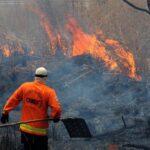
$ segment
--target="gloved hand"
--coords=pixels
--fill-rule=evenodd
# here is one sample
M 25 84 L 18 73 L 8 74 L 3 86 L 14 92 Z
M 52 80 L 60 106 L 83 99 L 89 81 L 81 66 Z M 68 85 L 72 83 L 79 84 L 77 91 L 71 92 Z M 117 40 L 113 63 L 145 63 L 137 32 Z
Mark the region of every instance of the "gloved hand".
M 54 123 L 58 123 L 60 120 L 60 118 L 54 118 L 53 121 Z
M 9 114 L 4 114 L 2 113 L 1 119 L 1 123 L 5 124 L 5 123 L 9 121 Z

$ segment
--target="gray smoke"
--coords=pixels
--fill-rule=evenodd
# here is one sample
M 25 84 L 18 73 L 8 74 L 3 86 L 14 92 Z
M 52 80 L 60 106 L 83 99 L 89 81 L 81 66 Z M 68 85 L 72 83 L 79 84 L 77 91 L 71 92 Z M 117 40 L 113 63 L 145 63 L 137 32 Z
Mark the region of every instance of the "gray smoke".
M 93 0 L 82 1 L 74 0 L 40 0 L 36 1 L 26 1 L 16 2 L 13 4 L 7 4 L 0 0 L 0 35 L 1 37 L 0 42 L 1 44 L 9 42 L 14 44 L 19 41 L 23 46 L 26 55 L 15 54 L 9 58 L 2 57 L 0 67 L 2 81 L 0 83 L 0 94 L 3 104 L 15 89 L 23 82 L 28 81 L 32 81 L 35 68 L 39 66 L 45 66 L 49 71 L 49 78 L 47 84 L 56 89 L 61 104 L 63 109 L 63 117 L 81 117 L 86 119 L 92 133 L 95 137 L 103 134 L 122 129 L 124 125 L 121 119 L 122 115 L 126 118 L 142 118 L 146 120 L 149 116 L 149 108 L 150 104 L 149 100 L 150 96 L 149 75 L 149 55 L 149 33 L 150 29 L 149 22 L 149 15 L 140 13 L 124 4 L 123 1 L 109 0 L 99 0 L 101 1 Z M 47 16 L 52 25 L 54 35 L 58 30 L 68 42 L 68 38 L 71 52 L 71 41 L 69 33 L 65 30 L 65 26 L 68 16 L 73 16 L 78 20 L 85 32 L 90 33 L 97 29 L 102 29 L 108 37 L 118 40 L 130 49 L 135 56 L 138 72 L 142 77 L 142 81 L 135 81 L 122 74 L 115 74 L 107 69 L 102 62 L 94 59 L 90 55 L 79 56 L 71 58 L 64 56 L 59 47 L 55 56 L 49 54 L 49 40 L 46 33 L 41 27 L 39 17 L 28 8 L 29 4 L 35 7 L 39 7 Z M 135 122 L 129 119 L 126 124 L 135 125 Z M 10 40 L 6 40 L 3 36 L 4 33 L 10 36 Z M 34 55 L 28 55 L 34 46 Z M 138 2 L 138 4 L 146 7 L 144 2 Z M 18 120 L 18 116 L 12 120 Z

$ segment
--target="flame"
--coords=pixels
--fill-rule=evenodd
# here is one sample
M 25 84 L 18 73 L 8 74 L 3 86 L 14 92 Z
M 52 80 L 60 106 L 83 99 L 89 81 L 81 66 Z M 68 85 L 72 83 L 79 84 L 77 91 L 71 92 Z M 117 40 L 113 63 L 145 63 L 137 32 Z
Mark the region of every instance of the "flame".
M 141 80 L 141 77 L 140 76 L 136 74 L 136 68 L 134 55 L 129 51 L 125 50 L 120 44 L 118 41 L 110 39 L 106 39 L 106 41 L 105 42 L 109 45 L 113 47 L 116 54 L 120 59 L 120 63 L 128 70 L 128 76 L 133 79 L 140 80 Z
M 83 31 L 80 26 L 79 26 L 74 18 L 70 18 L 66 26 L 66 27 L 71 33 L 73 37 L 73 41 L 72 54 L 70 55 L 75 56 L 77 56 L 85 54 L 89 54 L 94 58 L 102 60 L 105 64 L 110 70 L 114 70 L 118 68 L 118 66 L 116 62 L 112 59 L 109 53 L 102 42 L 98 40 L 96 36 L 95 35 L 91 35 L 83 32 Z
M 1 45 L 2 52 L 5 57 L 10 57 L 11 55 L 11 51 L 8 45 L 3 45 L 2 47 Z
M 45 16 L 41 18 L 41 24 L 44 29 L 46 32 L 48 36 L 52 47 L 53 53 L 54 55 L 56 51 L 55 52 L 56 48 L 56 40 L 53 36 L 52 32 L 52 28 L 47 18 L 45 17 L 47 16 Z
M 137 72 L 135 60 L 134 56 L 128 48 L 125 49 L 119 42 L 119 41 L 111 39 L 107 39 L 107 38 L 101 30 L 97 32 L 97 35 L 99 35 L 101 39 L 105 42 L 105 44 L 112 47 L 116 56 L 118 57 L 117 62 L 118 60 L 118 64 L 120 64 L 121 72 L 126 72 L 124 71 L 128 72 L 126 74 L 131 78 L 136 80 L 140 80 L 142 79 L 141 76 L 137 75 L 137 73 L 135 72 Z
M 46 15 L 43 11 L 42 13 L 42 10 L 39 9 L 41 8 L 35 7 L 34 8 L 30 6 L 29 9 L 37 15 L 40 19 L 40 23 L 42 27 L 45 31 L 49 39 L 51 45 L 51 49 L 52 51 L 51 52 L 54 56 L 56 52 L 56 40 L 55 36 L 54 36 L 52 31 L 53 29 L 48 17 Z
M 16 45 L 12 47 L 12 45 L 8 45 L 8 44 L 1 45 L 1 49 L 4 56 L 7 57 L 11 57 L 14 52 L 18 52 L 18 54 L 24 54 L 24 50 L 21 44 L 22 43 L 17 42 L 19 43 L 14 44 Z
M 70 17 L 69 16 L 68 21 L 66 25 L 66 29 L 71 33 L 72 37 L 72 42 L 71 49 L 72 47 L 71 53 L 68 53 L 68 47 L 65 46 L 64 42 L 60 33 L 58 32 L 57 31 L 55 35 L 53 32 L 53 28 L 46 14 L 40 10 L 41 9 L 37 7 L 35 8 L 31 8 L 30 6 L 30 10 L 32 10 L 40 19 L 40 23 L 42 27 L 45 31 L 49 39 L 50 43 L 49 42 L 49 47 L 51 54 L 55 55 L 56 53 L 57 46 L 59 46 L 63 52 L 64 55 L 69 57 L 71 56 L 72 57 L 86 54 L 90 55 L 94 58 L 102 61 L 106 67 L 112 71 L 125 73 L 127 75 L 131 78 L 137 80 L 141 80 L 141 78 L 137 73 L 137 72 L 134 55 L 132 54 L 130 50 L 126 49 L 124 49 L 122 45 L 117 41 L 113 39 L 109 39 L 105 36 L 101 30 L 96 34 L 92 34 L 86 33 L 83 30 L 79 25 L 75 19 L 76 18 Z M 100 39 L 98 37 L 99 35 Z M 111 46 L 111 51 L 110 49 Z M 113 53 L 114 55 L 111 54 Z M 117 57 L 118 59 L 115 58 Z
M 64 40 L 63 39 L 60 33 L 58 32 L 56 33 L 57 39 L 57 41 L 59 46 L 63 52 L 63 53 L 66 57 L 68 55 L 67 51 L 67 47 Z
M 17 52 L 17 54 L 22 54 L 26 53 L 24 51 L 23 45 L 22 47 L 22 42 L 14 35 L 6 33 L 3 33 L 3 37 L 4 37 L 6 43 L 0 45 L 0 48 L 2 52 L 4 57 L 10 57 L 14 54 L 13 53 Z
M 74 18 L 69 18 L 69 20 L 66 26 L 67 29 L 71 32 L 72 36 L 72 44 L 73 44 L 72 48 L 72 52 L 71 56 L 77 56 L 85 54 L 89 54 L 94 58 L 98 59 L 104 62 L 105 65 L 108 69 L 127 74 L 130 78 L 137 80 L 141 80 L 141 76 L 137 75 L 137 70 L 136 68 L 134 55 L 131 53 L 132 52 L 123 48 L 123 47 L 118 41 L 111 39 L 106 38 L 106 37 L 101 30 L 97 34 L 100 38 L 102 40 L 99 40 L 97 36 L 94 34 L 89 34 L 84 32 L 80 26 L 79 26 Z M 116 58 L 117 57 L 119 58 L 116 60 L 113 55 L 112 57 L 110 51 L 107 47 L 111 47 Z

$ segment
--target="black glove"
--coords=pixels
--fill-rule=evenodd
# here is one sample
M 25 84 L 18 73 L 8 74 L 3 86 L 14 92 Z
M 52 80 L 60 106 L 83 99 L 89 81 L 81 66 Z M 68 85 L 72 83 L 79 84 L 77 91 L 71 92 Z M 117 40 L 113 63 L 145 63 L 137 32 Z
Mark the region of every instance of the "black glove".
M 60 120 L 60 118 L 57 118 L 53 119 L 54 124 L 55 123 L 58 123 Z
M 9 114 L 2 114 L 1 119 L 1 123 L 5 124 L 5 123 L 9 121 Z

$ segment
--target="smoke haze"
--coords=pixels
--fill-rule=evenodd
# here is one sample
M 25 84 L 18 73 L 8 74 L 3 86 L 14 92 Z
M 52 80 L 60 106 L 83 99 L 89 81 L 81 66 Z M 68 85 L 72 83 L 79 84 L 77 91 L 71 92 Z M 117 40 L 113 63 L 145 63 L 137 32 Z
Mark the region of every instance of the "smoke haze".
M 149 116 L 150 97 L 149 74 L 150 67 L 149 50 L 149 46 L 150 16 L 140 12 L 131 8 L 122 1 L 110 0 L 89 0 L 85 1 L 63 0 L 42 0 L 14 1 L 10 4 L 5 0 L 0 2 L 0 61 L 1 78 L 4 80 L 0 82 L 2 105 L 15 89 L 23 82 L 28 81 L 32 81 L 34 77 L 34 70 L 39 66 L 45 66 L 49 71 L 49 78 L 47 84 L 56 89 L 61 104 L 63 108 L 63 117 L 81 117 L 85 118 L 90 128 L 92 133 L 95 137 L 101 134 L 122 129 L 123 125 L 121 118 L 123 115 L 127 118 L 140 117 L 146 120 Z M 137 5 L 146 9 L 146 3 L 142 1 L 132 1 Z M 78 24 L 70 27 L 69 18 L 74 18 Z M 112 60 L 120 67 L 112 69 L 110 63 Z M 105 57 L 100 53 L 103 46 Z M 93 38 L 96 42 L 94 44 L 89 40 Z M 132 60 L 126 58 L 131 55 Z M 133 125 L 136 122 L 127 122 Z M 78 35 L 83 38 L 78 40 Z M 111 38 L 114 43 L 109 43 Z M 91 52 L 94 48 L 96 52 L 96 53 Z M 97 35 L 97 31 L 103 31 Z M 68 24 L 70 31 L 66 26 Z M 92 48 L 88 49 L 91 45 Z M 78 46 L 81 42 L 82 44 Z

